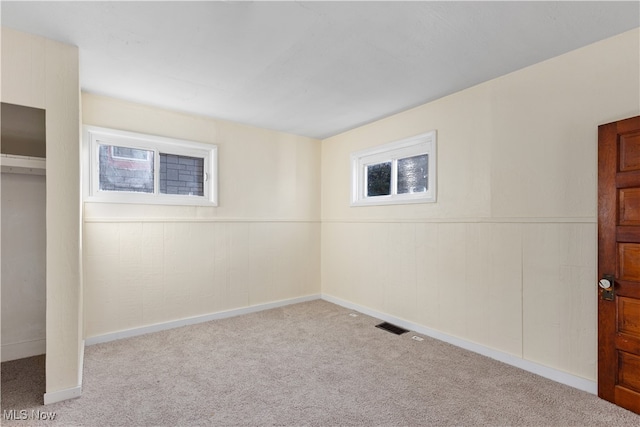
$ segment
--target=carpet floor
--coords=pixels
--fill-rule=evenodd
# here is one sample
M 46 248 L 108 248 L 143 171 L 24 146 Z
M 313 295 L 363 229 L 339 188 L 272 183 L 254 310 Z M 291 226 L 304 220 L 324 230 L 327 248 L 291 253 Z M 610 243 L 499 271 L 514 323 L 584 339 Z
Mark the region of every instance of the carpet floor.
M 87 347 L 85 352 L 83 394 L 79 399 L 43 406 L 44 368 L 42 356 L 2 363 L 2 425 L 119 426 L 238 426 L 242 425 L 341 426 L 636 426 L 640 425 L 640 416 L 613 405 L 595 396 L 427 337 L 422 342 L 412 339 L 415 333 L 396 335 L 374 327 L 380 320 L 319 300 Z M 36 420 L 37 411 L 56 414 L 54 420 Z M 26 414 L 26 420 L 8 420 L 11 415 Z

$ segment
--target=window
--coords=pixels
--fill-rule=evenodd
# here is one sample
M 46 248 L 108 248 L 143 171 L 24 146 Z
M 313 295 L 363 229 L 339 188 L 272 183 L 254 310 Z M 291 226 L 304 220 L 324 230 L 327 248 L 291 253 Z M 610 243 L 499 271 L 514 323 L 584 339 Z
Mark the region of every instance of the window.
M 436 132 L 432 131 L 427 133 L 376 147 L 356 152 L 351 154 L 352 174 L 352 191 L 351 206 L 436 202 Z
M 85 173 L 85 200 L 92 201 L 127 203 L 217 206 L 217 147 L 214 145 L 86 126 L 85 131 L 85 146 L 86 156 L 89 166 Z

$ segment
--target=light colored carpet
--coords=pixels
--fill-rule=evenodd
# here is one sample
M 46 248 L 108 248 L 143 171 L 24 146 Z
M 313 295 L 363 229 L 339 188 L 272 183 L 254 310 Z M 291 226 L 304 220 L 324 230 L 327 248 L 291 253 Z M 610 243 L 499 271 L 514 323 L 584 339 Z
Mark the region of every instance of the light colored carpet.
M 510 425 L 559 426 L 640 426 L 640 416 L 610 404 L 594 396 L 430 338 L 420 342 L 411 339 L 412 333 L 397 336 L 373 326 L 381 321 L 365 315 L 350 316 L 351 311 L 324 301 L 315 301 L 202 324 L 86 347 L 83 394 L 81 398 L 44 407 L 39 405 L 43 390 L 42 369 L 38 371 L 36 358 L 2 364 L 2 409 L 55 411 L 54 422 L 2 421 L 3 425 L 125 426 L 230 425 L 290 425 L 335 426 L 339 425 L 386 426 Z M 24 370 L 30 364 L 36 367 L 40 380 L 28 380 Z

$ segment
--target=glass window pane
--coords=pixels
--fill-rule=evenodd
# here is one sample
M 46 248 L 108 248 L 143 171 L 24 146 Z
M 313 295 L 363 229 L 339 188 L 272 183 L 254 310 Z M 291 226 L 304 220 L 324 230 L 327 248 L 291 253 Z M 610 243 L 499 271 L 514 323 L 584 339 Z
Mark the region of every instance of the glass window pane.
M 112 151 L 114 159 L 115 158 L 127 159 L 132 160 L 141 160 L 145 161 L 148 160 L 150 151 L 145 150 L 126 147 L 112 146 Z
M 204 196 L 204 158 L 191 157 L 179 155 L 160 153 L 160 193 L 165 194 Z
M 428 154 L 424 154 L 398 160 L 398 184 L 397 193 L 400 194 L 411 193 L 426 192 L 428 188 L 428 182 L 427 178 L 428 174 Z
M 387 195 L 391 195 L 391 161 L 367 166 L 367 197 Z
M 104 191 L 116 191 L 154 193 L 154 158 L 153 151 L 106 145 L 99 145 L 99 190 Z

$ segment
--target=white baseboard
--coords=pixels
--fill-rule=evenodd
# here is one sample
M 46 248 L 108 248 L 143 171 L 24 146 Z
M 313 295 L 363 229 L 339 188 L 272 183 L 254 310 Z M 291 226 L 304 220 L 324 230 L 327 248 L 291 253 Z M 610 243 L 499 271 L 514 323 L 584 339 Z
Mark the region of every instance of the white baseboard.
M 77 386 L 72 388 L 51 392 L 44 393 L 44 404 L 46 405 L 55 403 L 63 401 L 80 397 L 82 392 L 81 384 Z
M 320 299 L 320 294 L 312 295 L 251 306 L 215 313 L 172 321 L 131 329 L 116 332 L 103 335 L 85 338 L 85 345 L 87 346 L 146 334 L 175 328 L 190 325 L 247 314 L 304 302 Z
M 44 354 L 46 353 L 46 339 L 41 339 L 39 340 L 33 340 L 19 343 L 5 344 L 1 346 L 1 361 L 3 362 L 20 359 L 33 356 Z
M 597 395 L 597 383 L 593 381 L 523 359 L 519 357 L 493 349 L 459 338 L 380 312 L 329 295 L 323 294 L 321 298 L 327 301 L 362 313 L 391 323 L 416 332 L 485 356 L 516 367 L 566 385 Z
M 85 346 L 85 342 L 83 339 L 80 345 L 79 361 L 78 368 L 78 380 L 80 387 L 83 383 L 83 374 L 84 360 Z

